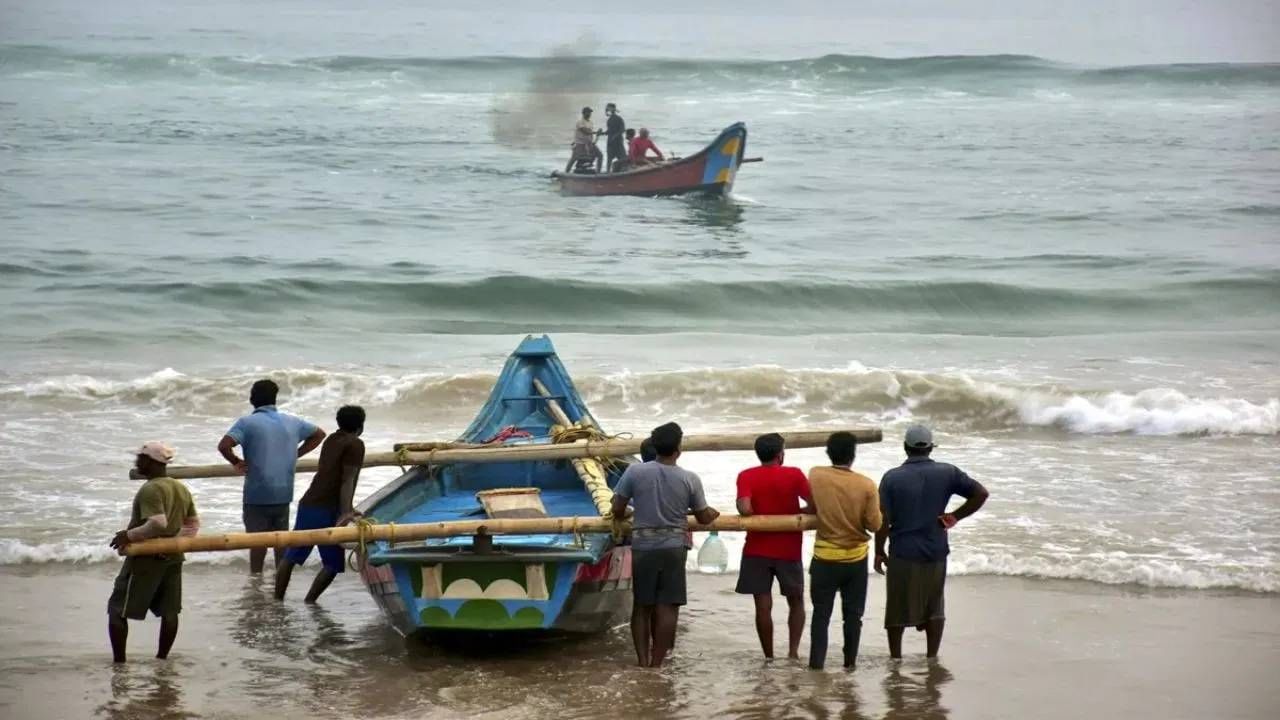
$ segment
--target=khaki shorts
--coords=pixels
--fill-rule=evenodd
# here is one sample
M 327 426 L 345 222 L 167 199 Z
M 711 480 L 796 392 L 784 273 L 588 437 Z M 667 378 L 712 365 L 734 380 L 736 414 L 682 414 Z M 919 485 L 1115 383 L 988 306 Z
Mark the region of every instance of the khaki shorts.
M 107 605 L 109 615 L 135 620 L 144 620 L 149 609 L 156 617 L 175 617 L 181 612 L 182 576 L 182 562 L 161 557 L 140 557 L 128 558 L 117 577 Z
M 946 561 L 929 562 L 889 558 L 887 566 L 885 628 L 920 626 L 930 621 L 945 619 L 944 589 L 946 576 Z

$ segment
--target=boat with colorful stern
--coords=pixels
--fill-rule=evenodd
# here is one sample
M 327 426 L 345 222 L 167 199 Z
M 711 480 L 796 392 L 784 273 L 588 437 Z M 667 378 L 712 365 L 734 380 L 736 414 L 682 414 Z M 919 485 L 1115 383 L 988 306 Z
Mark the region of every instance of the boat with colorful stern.
M 606 629 L 625 618 L 631 609 L 630 547 L 617 544 L 610 533 L 586 533 L 448 537 L 397 546 L 387 541 L 369 543 L 360 577 L 394 628 L 406 635 L 420 631 L 496 631 L 523 630 L 593 632 Z M 602 516 L 608 511 L 609 489 L 631 458 L 584 459 L 416 466 L 360 505 L 366 519 L 376 523 L 418 523 L 496 518 Z M 511 354 L 486 403 L 459 442 L 497 446 L 550 444 L 576 437 L 602 436 L 547 337 L 529 337 Z
M 552 175 L 563 194 L 571 196 L 602 196 L 619 195 L 642 196 L 672 196 L 690 194 L 713 195 L 726 195 L 731 191 L 739 169 L 744 163 L 759 162 L 760 158 L 745 158 L 747 132 L 745 124 L 739 122 L 728 127 L 708 146 L 694 155 L 674 160 L 649 164 L 621 172 L 607 173 L 556 173 Z

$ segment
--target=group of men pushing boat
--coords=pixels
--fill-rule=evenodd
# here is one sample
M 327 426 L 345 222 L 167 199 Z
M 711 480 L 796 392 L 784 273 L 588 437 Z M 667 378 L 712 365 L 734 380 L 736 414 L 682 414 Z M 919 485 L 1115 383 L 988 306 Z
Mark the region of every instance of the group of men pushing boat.
M 594 111 L 591 107 L 583 107 L 581 117 L 575 126 L 570 159 L 565 168 L 565 173 L 600 173 L 605 167 L 610 172 L 619 172 L 652 163 L 655 159 L 659 161 L 666 159 L 651 138 L 647 128 L 640 128 L 638 134 L 635 129 L 628 128 L 615 103 L 611 102 L 605 106 L 606 128 L 597 131 L 591 119 Z M 606 153 L 602 154 L 595 141 L 601 135 L 606 136 Z
M 930 429 L 916 424 L 907 430 L 904 440 L 905 462 L 885 474 L 879 485 L 851 468 L 856 455 L 856 436 L 845 431 L 831 434 L 825 449 L 831 465 L 813 468 L 807 476 L 797 468 L 785 466 L 785 439 L 775 432 L 757 437 L 754 448 L 761 465 L 742 471 L 737 478 L 736 506 L 740 515 L 816 514 L 817 530 L 809 571 L 813 613 L 808 667 L 822 670 L 826 659 L 828 630 L 837 595 L 843 612 L 843 666 L 851 670 L 856 664 L 867 591 L 869 544 L 874 536 L 874 571 L 888 576 L 885 623 L 891 657 L 901 658 L 904 630 L 910 626 L 926 633 L 927 657 L 938 655 L 944 627 L 944 591 L 949 530 L 984 505 L 989 492 L 957 467 L 930 459 L 934 442 Z M 699 476 L 677 465 L 683 433 L 675 422 L 655 428 L 642 451 L 642 463 L 628 466 L 614 489 L 610 512 L 620 518 L 632 506 L 632 569 L 634 601 L 631 628 L 639 666 L 659 668 L 674 645 L 679 608 L 686 603 L 686 555 L 691 546 L 685 513 L 692 513 L 700 524 L 711 524 L 720 514 L 707 503 Z M 765 658 L 773 659 L 772 587 L 775 579 L 788 604 L 789 658 L 797 659 L 805 621 L 802 532 L 747 532 L 736 591 L 754 597 L 756 628 Z M 957 495 L 966 499 L 955 511 L 947 512 L 948 502 Z
M 888 575 L 885 623 L 891 656 L 899 659 L 906 627 L 926 632 L 928 657 L 936 657 L 942 639 L 948 531 L 983 505 L 988 490 L 956 467 L 930 459 L 934 441 L 928 428 L 913 425 L 903 438 L 907 461 L 886 473 L 879 484 L 852 469 L 857 443 L 853 433 L 833 432 L 825 445 L 830 464 L 804 472 L 785 465 L 784 439 L 775 432 L 759 436 L 753 445 L 761 465 L 742 471 L 737 478 L 736 506 L 740 515 L 816 515 L 817 531 L 809 570 L 812 617 L 809 667 L 824 668 L 829 624 L 838 595 L 843 613 L 843 666 L 851 669 L 856 663 L 867 590 L 869 557 L 876 572 Z M 344 405 L 336 415 L 338 430 L 329 436 L 315 424 L 277 411 L 278 385 L 264 378 L 250 388 L 251 413 L 236 421 L 217 445 L 225 460 L 244 476 L 243 517 L 246 532 L 287 531 L 297 459 L 321 446 L 318 470 L 297 508 L 294 530 L 334 527 L 355 519 L 354 493 L 364 458 L 364 409 Z M 674 645 L 679 608 L 687 602 L 686 559 L 692 544 L 687 515 L 706 525 L 720 516 L 707 502 L 700 477 L 678 465 L 684 433 L 674 421 L 655 428 L 642 446 L 642 462 L 628 466 L 615 485 L 610 511 L 616 519 L 632 514 L 631 550 L 633 607 L 631 629 L 639 666 L 659 668 Z M 736 591 L 753 596 L 756 628 L 765 658 L 773 658 L 772 590 L 774 579 L 788 604 L 788 657 L 797 659 L 805 620 L 802 532 L 747 532 Z M 176 636 L 181 605 L 182 554 L 127 557 L 108 600 L 109 632 L 115 662 L 126 661 L 127 620 L 143 620 L 149 610 L 162 620 L 157 658 L 166 658 Z M 115 534 L 110 544 L 122 554 L 129 544 L 152 538 L 196 534 L 200 525 L 193 497 L 183 483 L 166 475 L 174 450 L 154 440 L 143 445 L 136 454 L 136 470 L 146 480 L 135 496 L 129 527 Z M 341 547 L 320 547 L 322 567 L 305 599 L 314 603 L 345 566 Z M 275 551 L 275 598 L 284 599 L 293 568 L 306 562 L 313 547 Z M 262 573 L 266 549 L 250 550 L 250 573 Z M 956 494 L 966 501 L 950 513 L 947 504 Z

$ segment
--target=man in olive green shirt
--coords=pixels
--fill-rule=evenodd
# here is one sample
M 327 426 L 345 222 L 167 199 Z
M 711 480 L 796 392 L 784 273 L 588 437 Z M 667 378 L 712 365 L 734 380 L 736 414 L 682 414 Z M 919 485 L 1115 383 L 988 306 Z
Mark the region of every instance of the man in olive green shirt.
M 108 600 L 109 634 L 115 663 L 126 662 L 127 619 L 144 620 L 148 610 L 161 619 L 161 625 L 157 658 L 166 659 L 176 637 L 181 606 L 181 571 L 184 558 L 180 552 L 175 554 L 127 557 Z M 174 451 L 161 442 L 153 441 L 143 445 L 136 455 L 136 469 L 146 480 L 135 496 L 129 526 L 113 537 L 110 546 L 123 555 L 126 547 L 132 543 L 158 537 L 190 536 L 196 534 L 200 525 L 190 491 L 180 481 L 167 477 L 167 464 L 173 459 Z

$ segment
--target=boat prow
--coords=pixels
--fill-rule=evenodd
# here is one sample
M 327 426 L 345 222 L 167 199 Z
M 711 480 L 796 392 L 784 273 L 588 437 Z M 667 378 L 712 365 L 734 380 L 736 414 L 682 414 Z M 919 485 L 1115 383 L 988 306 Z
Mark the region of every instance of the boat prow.
M 598 533 L 453 537 L 406 543 L 372 542 L 360 576 L 392 625 L 405 635 L 420 631 L 604 631 L 630 613 L 630 547 L 616 545 L 611 535 Z M 600 506 L 584 484 L 578 463 L 549 460 L 508 463 L 467 463 L 414 468 L 366 500 L 361 507 L 367 518 L 380 523 L 415 523 L 486 518 L 512 512 L 553 517 L 599 515 Z M 466 443 L 533 444 L 554 442 L 554 428 L 564 421 L 596 425 L 547 337 L 527 337 L 510 356 L 484 406 L 459 440 Z M 616 483 L 622 467 L 595 466 L 609 487 Z M 502 503 L 512 502 L 520 507 L 501 511 Z
M 687 194 L 726 195 L 731 191 L 746 150 L 747 131 L 744 123 L 738 122 L 724 129 L 717 138 L 701 151 L 691 156 L 668 162 L 656 163 L 617 173 L 594 174 L 558 173 L 552 174 L 563 194 L 573 196 L 599 196 L 620 195 L 643 196 L 670 196 Z

